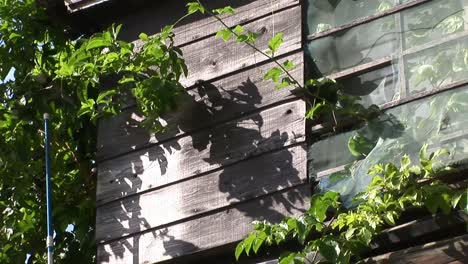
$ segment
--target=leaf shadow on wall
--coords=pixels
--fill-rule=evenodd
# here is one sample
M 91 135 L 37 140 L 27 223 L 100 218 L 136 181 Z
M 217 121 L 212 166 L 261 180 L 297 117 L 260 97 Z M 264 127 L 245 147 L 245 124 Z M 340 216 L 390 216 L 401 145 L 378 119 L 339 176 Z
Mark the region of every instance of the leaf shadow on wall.
M 248 78 L 240 84 L 234 87 L 226 88 L 203 82 L 184 96 L 182 107 L 175 117 L 168 117 L 167 120 L 177 120 L 177 129 L 168 129 L 164 134 L 148 135 L 142 140 L 177 137 L 150 146 L 144 149 L 144 160 L 138 155 L 126 155 L 121 164 L 124 168 L 117 173 L 108 171 L 117 175 L 122 197 L 133 193 L 145 186 L 139 176 L 149 169 L 147 165 L 154 161 L 156 169 L 152 172 L 152 177 L 163 177 L 174 174 L 175 165 L 166 159 L 172 154 L 181 159 L 176 161 L 178 168 L 187 172 L 190 179 L 163 187 L 161 191 L 177 184 L 182 190 L 179 199 L 180 204 L 170 210 L 186 211 L 182 219 L 175 218 L 159 227 L 150 224 L 141 213 L 141 196 L 132 195 L 122 200 L 103 205 L 116 214 L 98 217 L 98 223 L 102 225 L 108 221 L 113 222 L 112 237 L 134 236 L 126 239 L 115 240 L 106 246 L 109 251 L 101 250 L 99 258 L 104 261 L 112 255 L 119 258 L 127 251 L 131 252 L 134 262 L 142 261 L 139 255 L 142 250 L 152 250 L 139 248 L 140 237 L 150 233 L 155 241 L 162 241 L 163 255 L 172 257 L 197 251 L 198 247 L 191 241 L 180 240 L 177 233 L 171 233 L 172 227 L 186 221 L 202 224 L 206 221 L 217 221 L 213 218 L 209 218 L 211 211 L 227 206 L 224 218 L 232 214 L 238 217 L 247 217 L 252 220 L 263 219 L 274 222 L 281 220 L 285 213 L 297 212 L 297 205 L 306 203 L 303 199 L 306 195 L 303 190 L 289 189 L 285 195 L 269 195 L 273 193 L 305 182 L 305 173 L 297 170 L 295 162 L 305 150 L 297 141 L 303 141 L 304 137 L 303 132 L 288 132 L 284 123 L 277 128 L 279 123 L 292 121 L 303 122 L 303 117 L 294 103 L 275 111 L 265 114 L 268 110 L 259 113 L 256 109 L 263 99 L 256 84 L 262 79 L 252 81 Z M 203 204 L 199 202 L 183 199 L 188 191 L 204 193 L 220 192 L 216 201 L 210 200 Z M 219 185 L 189 185 L 202 177 Z M 198 163 L 203 165 L 199 168 L 181 168 Z M 178 136 L 181 130 L 188 136 Z M 167 228 L 163 236 L 161 228 Z M 104 207 L 97 211 L 105 211 Z M 279 207 L 283 208 L 280 213 Z

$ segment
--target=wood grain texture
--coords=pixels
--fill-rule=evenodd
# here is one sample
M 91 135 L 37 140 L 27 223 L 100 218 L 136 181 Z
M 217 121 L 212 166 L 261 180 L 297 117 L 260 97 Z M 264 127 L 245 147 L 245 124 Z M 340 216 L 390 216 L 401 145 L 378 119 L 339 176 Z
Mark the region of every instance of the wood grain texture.
M 375 255 L 397 250 L 402 248 L 445 239 L 449 237 L 454 237 L 464 233 L 468 220 L 468 216 L 462 211 L 457 211 L 447 215 L 441 214 L 427 216 L 425 217 L 392 227 L 382 231 L 378 236 L 374 238 L 371 246 Z
M 422 264 L 431 263 L 468 263 L 468 235 L 462 235 L 464 236 L 457 237 L 442 241 L 428 243 L 424 245 L 410 248 L 407 249 L 389 253 L 362 261 L 361 263 L 418 263 Z
M 270 153 L 229 166 L 217 171 L 183 182 L 137 196 L 132 196 L 97 208 L 96 233 L 96 240 L 100 242 L 152 228 L 190 217 L 261 196 L 306 182 L 306 146 L 304 144 L 275 152 Z M 135 224 L 129 224 L 136 219 L 142 219 Z
M 258 63 L 268 60 L 268 58 L 242 43 L 225 42 L 221 39 L 212 37 L 182 47 L 189 73 L 187 77 L 181 80 L 182 84 L 187 87 L 194 85 L 198 80 L 209 80 Z M 283 38 L 284 42 L 276 55 L 284 54 L 301 48 L 301 6 L 295 6 L 279 13 L 268 16 L 247 24 L 244 26 L 245 30 L 257 33 L 258 37 L 256 41 L 256 46 L 260 49 L 266 51 L 267 49 L 269 40 L 278 32 L 283 32 Z
M 241 240 L 252 230 L 251 222 L 255 219 L 259 220 L 264 219 L 273 222 L 277 222 L 283 219 L 285 215 L 300 215 L 308 206 L 309 188 L 308 183 L 293 189 L 289 189 L 238 205 L 233 208 L 189 221 L 160 229 L 138 234 L 132 237 L 124 238 L 98 246 L 97 263 L 111 263 L 115 264 L 126 263 L 153 263 L 212 248 Z
M 163 185 L 175 182 L 231 164 L 262 153 L 300 142 L 305 141 L 305 104 L 301 101 L 295 101 L 249 115 L 207 130 L 203 130 L 187 136 L 170 140 L 166 142 L 110 160 L 104 161 L 98 164 L 97 203 L 100 204 Z
M 98 160 L 107 159 L 128 152 L 140 149 L 149 145 L 217 124 L 231 120 L 238 116 L 270 105 L 292 97 L 289 89 L 274 90 L 272 82 L 263 80 L 263 75 L 274 66 L 272 62 L 246 71 L 240 72 L 211 83 L 202 83 L 182 97 L 179 104 L 179 108 L 174 112 L 164 116 L 162 120 L 169 125 L 164 132 L 153 134 L 137 126 L 141 117 L 134 107 L 127 109 L 116 117 L 100 120 L 98 127 L 98 133 L 97 156 Z M 302 84 L 303 79 L 303 53 L 299 52 L 283 59 L 280 61 L 290 60 L 297 65 L 290 73 Z
M 235 8 L 235 15 L 223 15 L 222 18 L 225 23 L 229 26 L 234 26 L 238 24 L 244 24 L 257 19 L 260 17 L 271 14 L 289 6 L 300 4 L 298 0 L 263 0 L 249 1 L 243 0 L 242 6 L 235 7 L 239 3 L 234 3 L 231 1 L 223 1 L 226 3 L 220 4 L 215 4 L 218 6 L 213 6 L 214 3 L 206 1 L 205 5 L 210 9 L 230 5 Z M 195 21 L 177 26 L 173 31 L 176 35 L 175 42 L 176 46 L 181 46 L 189 42 L 193 42 L 206 37 L 213 35 L 224 27 L 214 18 L 204 16 L 206 17 L 200 18 Z M 154 26 L 155 15 L 160 13 L 158 9 L 142 10 L 132 21 L 138 21 L 139 26 L 138 30 L 145 32 L 153 32 L 160 29 L 159 28 L 155 29 Z M 185 2 L 173 8 L 181 8 L 185 10 Z M 137 46 L 141 46 L 141 40 L 137 40 L 134 42 Z M 216 2 L 224 2 L 219 0 Z

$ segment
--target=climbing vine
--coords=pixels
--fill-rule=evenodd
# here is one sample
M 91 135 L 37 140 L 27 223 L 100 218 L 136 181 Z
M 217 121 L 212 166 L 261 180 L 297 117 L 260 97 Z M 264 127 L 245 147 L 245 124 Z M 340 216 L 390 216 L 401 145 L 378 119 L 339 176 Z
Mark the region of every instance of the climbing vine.
M 235 256 L 237 260 L 244 254 L 256 253 L 264 246 L 280 245 L 291 240 L 297 240 L 302 246 L 302 250 L 295 252 L 286 252 L 279 257 L 280 264 L 297 263 L 348 263 L 352 260 L 357 260 L 368 248 L 373 238 L 386 227 L 395 225 L 403 212 L 415 208 L 425 208 L 434 214 L 441 211 L 445 214 L 457 209 L 461 209 L 468 213 L 468 190 L 454 190 L 440 180 L 437 176 L 440 172 L 449 168 L 437 169 L 434 165 L 438 157 L 449 152 L 443 149 L 427 155 L 427 144 L 420 151 L 419 159 L 420 165 L 413 165 L 408 155 L 403 156 L 399 167 L 392 163 L 374 165 L 368 172 L 373 178 L 366 190 L 356 195 L 353 200 L 353 205 L 350 209 L 342 205 L 339 193 L 329 191 L 313 195 L 311 199 L 310 208 L 300 217 L 288 217 L 278 224 L 273 224 L 263 221 L 254 223 L 254 231 L 238 244 L 235 251 Z M 302 97 L 309 106 L 306 117 L 310 119 L 315 119 L 331 113 L 336 126 L 338 115 L 355 117 L 365 123 L 379 116 L 381 112 L 377 106 L 364 107 L 359 103 L 360 97 L 345 95 L 341 86 L 333 80 L 325 78 L 306 80 L 303 86 L 288 72 L 296 66 L 289 60 L 280 60 L 275 56 L 283 42 L 283 33 L 277 33 L 269 40 L 267 52 L 254 45 L 258 34 L 245 30 L 240 24 L 230 28 L 220 16 L 224 14 L 234 14 L 234 8 L 227 7 L 210 11 L 199 1 L 188 4 L 189 12 L 205 13 L 213 17 L 225 27 L 215 35 L 225 41 L 232 40 L 239 43 L 244 43 L 276 64 L 264 76 L 264 80 L 270 80 L 276 84 L 275 88 L 293 87 L 299 90 Z M 358 134 L 348 140 L 348 148 L 352 155 L 360 157 L 370 152 L 368 139 Z
M 425 208 L 434 214 L 440 211 L 447 214 L 456 209 L 461 209 L 468 213 L 468 192 L 464 190 L 454 190 L 440 180 L 437 176 L 443 169 L 435 169 L 434 165 L 439 155 L 448 154 L 447 150 L 440 150 L 429 155 L 426 154 L 427 144 L 420 151 L 420 165 L 413 165 L 408 155 L 403 156 L 399 167 L 392 163 L 374 165 L 369 172 L 373 177 L 372 181 L 364 192 L 357 194 L 354 200 L 355 208 L 348 209 L 339 202 L 340 194 L 335 192 L 328 192 L 312 196 L 310 206 L 306 213 L 297 218 L 287 218 L 278 224 L 272 224 L 264 221 L 254 223 L 254 231 L 237 246 L 235 253 L 237 260 L 243 254 L 257 253 L 263 245 L 279 245 L 291 239 L 297 240 L 304 248 L 298 252 L 286 252 L 279 257 L 280 264 L 295 263 L 314 263 L 326 261 L 333 263 L 348 263 L 352 260 L 358 260 L 360 255 L 367 250 L 373 238 L 377 235 L 386 227 L 395 225 L 403 212 L 414 208 Z M 319 252 L 321 259 L 317 258 Z
M 125 107 L 136 102 L 138 109 L 146 117 L 141 125 L 149 130 L 160 131 L 164 127 L 159 121 L 159 116 L 176 105 L 176 98 L 183 88 L 179 81 L 180 77 L 187 73 L 181 50 L 174 45 L 173 25 L 163 28 L 160 33 L 150 37 L 140 33 L 141 46 L 137 47 L 132 43 L 119 40 L 120 26 L 113 26 L 97 34 L 81 36 L 49 17 L 46 11 L 48 1 L 20 0 L 7 0 L 0 3 L 0 132 L 0 209 L 0 263 L 45 263 L 45 195 L 43 143 L 43 113 L 50 113 L 52 125 L 51 145 L 52 151 L 53 213 L 55 237 L 55 261 L 59 263 L 95 263 L 96 249 L 94 239 L 95 211 L 95 185 L 96 124 L 98 119 L 117 114 Z
M 134 44 L 118 39 L 121 26 L 115 25 L 97 34 L 80 36 L 50 18 L 42 1 L 28 0 L 8 0 L 0 2 L 0 134 L 0 212 L 0 263 L 45 263 L 45 238 L 37 234 L 45 234 L 45 207 L 43 167 L 44 162 L 42 117 L 44 112 L 50 112 L 52 119 L 52 130 L 54 209 L 56 261 L 60 263 L 94 263 L 96 250 L 94 244 L 96 124 L 99 119 L 117 114 L 134 100 L 139 110 L 145 117 L 141 125 L 148 130 L 159 131 L 165 127 L 159 121 L 160 115 L 176 106 L 177 98 L 183 88 L 178 80 L 188 73 L 181 50 L 175 46 L 173 29 L 178 22 L 162 29 L 160 33 L 153 36 L 140 34 L 141 45 L 136 48 Z M 318 252 L 328 260 L 346 262 L 353 256 L 358 256 L 360 251 L 385 225 L 394 224 L 400 214 L 410 206 L 428 207 L 431 212 L 462 208 L 466 210 L 466 192 L 453 192 L 439 181 L 432 166 L 434 160 L 442 151 L 426 158 L 425 147 L 421 153 L 421 166 L 410 166 L 409 158 L 404 156 L 400 169 L 393 164 L 377 165 L 371 170 L 375 177 L 367 191 L 356 198 L 357 207 L 349 211 L 340 205 L 338 193 L 326 193 L 313 196 L 310 209 L 300 218 L 289 218 L 277 225 L 264 222 L 256 223 L 254 232 L 237 246 L 236 255 L 255 253 L 264 245 L 280 244 L 290 238 L 299 240 L 305 247 L 301 252 L 285 253 L 281 258 L 281 263 L 303 262 L 309 252 Z M 333 80 L 325 78 L 308 80 L 302 84 L 289 73 L 296 66 L 292 61 L 280 59 L 276 56 L 283 42 L 283 33 L 278 33 L 269 41 L 268 50 L 260 50 L 255 43 L 258 35 L 239 26 L 229 27 L 223 22 L 222 15 L 236 12 L 231 7 L 209 10 L 199 1 L 187 3 L 188 15 L 199 12 L 213 17 L 226 27 L 215 35 L 224 40 L 246 44 L 277 64 L 265 74 L 264 79 L 273 81 L 277 89 L 293 87 L 309 106 L 306 117 L 312 119 L 326 116 L 338 123 L 339 116 L 353 116 L 365 123 L 379 114 L 378 106 L 362 107 L 358 98 L 344 94 L 341 86 Z M 433 69 L 423 65 L 413 71 L 426 76 Z M 309 239 L 315 231 L 323 234 L 317 239 Z M 358 147 L 352 148 L 359 155 L 363 154 Z M 372 217 L 372 226 L 363 218 Z M 331 219 L 328 212 L 333 212 Z

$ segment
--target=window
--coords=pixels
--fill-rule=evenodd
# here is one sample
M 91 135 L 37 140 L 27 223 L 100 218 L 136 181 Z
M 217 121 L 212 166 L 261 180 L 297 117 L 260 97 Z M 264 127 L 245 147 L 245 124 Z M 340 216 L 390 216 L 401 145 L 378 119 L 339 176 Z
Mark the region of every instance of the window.
M 457 164 L 468 156 L 468 123 L 464 117 L 468 111 L 468 11 L 468 0 L 369 0 L 309 0 L 307 10 L 308 40 L 307 49 L 309 77 L 326 76 L 337 79 L 344 87 L 344 93 L 361 96 L 363 105 L 377 104 L 385 111 L 382 116 L 362 127 L 343 133 L 320 137 L 309 147 L 309 174 L 320 180 L 320 187 L 338 191 L 351 197 L 367 185 L 370 179 L 367 172 L 372 164 L 398 161 L 403 154 L 410 154 L 413 161 L 417 161 L 417 154 L 424 143 L 429 144 L 429 149 L 447 148 L 452 152 L 443 163 Z M 357 143 L 363 154 L 351 152 Z

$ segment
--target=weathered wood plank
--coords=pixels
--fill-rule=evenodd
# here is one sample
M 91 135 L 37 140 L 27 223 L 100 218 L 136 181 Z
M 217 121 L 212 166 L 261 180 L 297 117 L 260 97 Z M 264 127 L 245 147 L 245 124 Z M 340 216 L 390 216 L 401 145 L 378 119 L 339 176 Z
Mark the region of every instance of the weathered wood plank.
M 176 112 L 164 116 L 164 121 L 169 125 L 163 133 L 152 134 L 143 129 L 138 127 L 138 120 L 142 120 L 134 107 L 126 110 L 118 116 L 112 118 L 99 120 L 98 133 L 97 156 L 98 160 L 107 159 L 133 150 L 137 150 L 152 144 L 178 136 L 203 128 L 231 120 L 244 113 L 253 111 L 292 97 L 289 89 L 274 90 L 272 82 L 263 80 L 263 75 L 274 66 L 272 62 L 258 67 L 232 75 L 212 83 L 202 83 L 196 89 L 190 90 L 183 97 Z M 303 53 L 299 52 L 283 59 L 292 61 L 298 66 L 290 72 L 301 84 L 303 79 Z
M 222 16 L 223 21 L 229 26 L 233 27 L 238 24 L 244 24 L 263 16 L 273 13 L 281 9 L 294 5 L 299 4 L 299 0 L 257 0 L 245 5 L 238 7 L 235 14 Z M 175 29 L 176 39 L 176 45 L 180 45 L 183 43 L 191 42 L 204 37 L 211 35 L 224 28 L 216 19 L 210 17 L 196 23 L 181 26 Z M 269 19 L 273 21 L 280 18 L 270 17 Z
M 244 44 L 225 42 L 221 39 L 212 37 L 181 47 L 187 64 L 189 73 L 187 77 L 181 80 L 182 84 L 187 87 L 194 85 L 199 80 L 209 80 L 244 68 L 267 60 L 268 58 Z M 244 26 L 245 29 L 259 34 L 255 45 L 266 52 L 269 40 L 278 32 L 284 32 L 283 38 L 284 42 L 276 55 L 284 54 L 301 48 L 301 6 L 296 6 L 276 14 L 262 18 Z
M 269 193 L 304 183 L 306 179 L 306 165 L 307 161 L 305 148 L 305 144 L 270 153 L 229 166 L 225 167 L 221 170 L 187 181 L 137 196 L 133 196 L 98 207 L 96 221 L 96 241 L 108 240 L 159 226 L 224 207 L 239 202 L 265 195 Z M 130 225 L 126 228 L 128 222 L 132 221 L 136 216 L 145 220 L 134 225 Z
M 299 0 L 243 0 L 234 2 L 230 1 L 218 1 L 218 3 L 209 0 L 204 3 L 209 9 L 230 5 L 234 7 L 236 11 L 234 15 L 225 15 L 221 17 L 228 26 L 233 26 L 250 22 L 263 16 L 268 15 L 290 6 L 298 4 Z M 186 12 L 185 1 L 178 3 L 172 3 L 166 7 L 161 8 L 161 4 L 143 10 L 136 15 L 129 17 L 122 21 L 124 25 L 135 26 L 139 27 L 135 29 L 131 28 L 127 29 L 126 39 L 137 38 L 138 32 L 154 33 L 159 31 L 162 25 L 154 25 L 161 23 L 160 15 L 171 15 L 163 22 L 170 23 L 175 22 L 176 16 L 181 16 Z M 176 27 L 173 32 L 176 33 L 175 44 L 181 46 L 189 42 L 192 42 L 215 34 L 218 30 L 223 29 L 222 25 L 215 19 L 211 17 L 202 17 L 194 21 L 190 19 L 186 21 L 182 21 L 181 25 Z M 134 43 L 138 46 L 142 45 L 137 39 Z
M 405 223 L 388 229 L 381 232 L 373 241 L 371 246 L 375 255 L 376 254 L 392 251 L 402 248 L 402 245 L 408 247 L 408 245 L 418 245 L 424 243 L 423 241 L 429 242 L 444 239 L 450 236 L 456 236 L 462 234 L 468 221 L 468 217 L 463 211 L 458 211 L 448 215 L 441 214 L 426 217 Z
M 264 219 L 273 222 L 277 222 L 287 215 L 299 215 L 308 207 L 309 187 L 307 183 L 300 187 L 286 190 L 238 205 L 233 208 L 186 222 L 170 226 L 166 228 L 143 233 L 104 244 L 98 246 L 97 262 L 118 264 L 123 263 L 152 263 L 220 246 L 240 240 L 252 230 L 251 222 L 255 219 L 259 220 Z
M 462 236 L 442 241 L 428 243 L 424 245 L 389 253 L 379 256 L 367 259 L 360 263 L 422 263 L 468 263 L 468 235 Z
M 261 153 L 304 141 L 305 137 L 305 106 L 302 101 L 298 100 L 255 113 L 208 130 L 203 130 L 187 136 L 170 140 L 162 144 L 152 146 L 146 149 L 130 153 L 111 160 L 104 161 L 98 164 L 97 203 L 99 204 L 140 192 L 163 185 L 178 181 L 231 164 Z

